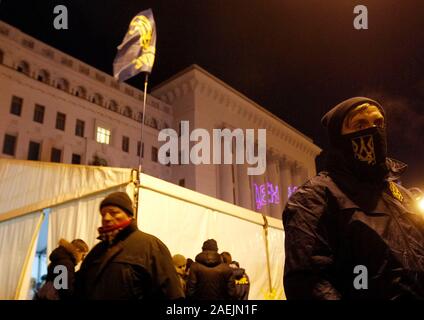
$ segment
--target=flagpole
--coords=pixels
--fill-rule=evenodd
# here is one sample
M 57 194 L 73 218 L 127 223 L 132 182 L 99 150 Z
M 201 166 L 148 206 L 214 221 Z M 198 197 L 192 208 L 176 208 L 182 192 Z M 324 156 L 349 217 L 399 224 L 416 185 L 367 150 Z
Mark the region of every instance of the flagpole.
M 139 172 L 141 175 L 142 169 L 143 155 L 144 151 L 143 138 L 144 129 L 145 117 L 146 112 L 145 111 L 146 107 L 147 91 L 148 81 L 148 77 L 149 73 L 147 72 L 145 72 L 144 90 L 143 105 L 143 114 L 142 118 L 141 135 L 140 155 L 139 156 Z

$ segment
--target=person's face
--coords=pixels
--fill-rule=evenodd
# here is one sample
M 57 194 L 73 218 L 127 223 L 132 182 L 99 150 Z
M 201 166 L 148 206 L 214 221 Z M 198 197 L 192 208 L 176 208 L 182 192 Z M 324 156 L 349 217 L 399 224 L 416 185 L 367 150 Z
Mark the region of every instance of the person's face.
M 343 123 L 341 134 L 344 135 L 348 134 L 373 127 L 379 127 L 383 128 L 385 123 L 384 118 L 380 110 L 376 106 L 366 103 L 356 107 L 349 112 L 346 116 Z
M 186 263 L 183 263 L 175 265 L 176 270 L 178 274 L 183 275 L 185 274 L 186 268 Z
M 125 211 L 118 207 L 114 206 L 106 206 L 101 209 L 102 225 L 104 227 L 109 227 L 121 224 L 131 219 L 127 214 Z
M 85 257 L 87 253 L 86 251 L 82 251 L 78 249 L 76 250 L 77 254 L 76 259 L 77 264 L 82 261 Z

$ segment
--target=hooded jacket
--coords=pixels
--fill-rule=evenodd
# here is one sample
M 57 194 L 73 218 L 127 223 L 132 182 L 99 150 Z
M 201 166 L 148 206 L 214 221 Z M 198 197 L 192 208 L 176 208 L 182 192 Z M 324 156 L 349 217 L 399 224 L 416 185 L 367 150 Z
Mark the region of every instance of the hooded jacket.
M 424 218 L 416 212 L 413 199 L 408 190 L 395 183 L 406 168 L 406 164 L 387 158 L 386 163 L 388 174 L 379 181 L 370 182 L 359 179 L 345 164 L 343 157 L 337 148 L 338 135 L 344 117 L 351 108 L 365 101 L 361 98 L 354 98 L 348 103 L 342 103 L 331 111 L 332 115 L 327 117 L 326 123 L 331 139 L 332 149 L 326 171 L 320 173 L 302 186 L 291 196 L 283 213 L 283 221 L 285 232 L 285 254 L 284 285 L 287 299 L 424 299 Z
M 187 286 L 187 297 L 193 300 L 225 300 L 232 299 L 235 294 L 235 286 L 232 269 L 226 264 L 222 262 L 220 254 L 216 251 L 208 250 L 204 250 L 196 256 L 195 261 L 190 268 Z
M 93 248 L 82 263 L 81 268 L 77 275 L 76 297 L 80 299 L 97 300 L 124 300 L 147 299 L 162 299 L 162 300 L 183 298 L 184 294 L 180 285 L 168 248 L 156 237 L 138 230 L 136 222 L 132 221 L 130 225 L 119 232 L 111 245 L 106 241 L 102 241 Z
M 61 239 L 57 248 L 53 250 L 49 257 L 50 263 L 48 266 L 48 270 L 46 279 L 46 283 L 54 281 L 55 277 L 60 276 L 63 271 L 59 269 L 59 273 L 54 273 L 55 268 L 58 266 L 63 266 L 66 268 L 67 276 L 67 289 L 61 289 L 57 290 L 58 298 L 62 300 L 66 300 L 71 298 L 74 292 L 75 278 L 75 273 L 76 259 L 77 255 L 76 248 L 70 243 L 64 239 Z M 38 299 L 45 299 L 48 297 L 38 297 Z M 50 290 L 54 290 L 53 288 Z
M 230 264 L 231 269 L 232 267 L 233 272 L 233 276 L 235 283 L 235 299 L 240 300 L 248 300 L 249 293 L 250 289 L 250 280 L 248 276 L 245 272 L 245 269 L 238 267 L 234 264 Z

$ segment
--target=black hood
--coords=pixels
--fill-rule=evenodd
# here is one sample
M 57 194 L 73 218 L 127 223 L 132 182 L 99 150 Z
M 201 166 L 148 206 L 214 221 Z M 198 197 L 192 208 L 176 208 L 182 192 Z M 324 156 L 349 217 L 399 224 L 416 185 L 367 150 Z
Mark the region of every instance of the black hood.
M 195 261 L 205 266 L 210 267 L 214 267 L 222 263 L 221 257 L 219 253 L 217 251 L 205 250 L 200 253 L 196 256 Z
M 376 101 L 366 97 L 355 97 L 345 100 L 338 104 L 325 114 L 321 120 L 322 125 L 327 129 L 327 133 L 332 148 L 337 148 L 340 144 L 341 131 L 344 119 L 348 112 L 355 107 L 365 103 L 369 103 L 379 108 L 383 116 L 385 116 L 384 110 L 380 104 Z
M 75 264 L 76 264 L 76 260 L 74 255 L 63 246 L 60 246 L 55 249 L 52 252 L 49 257 L 50 261 L 53 263 L 58 263 L 61 261 L 66 260 L 70 260 Z
M 233 271 L 233 275 L 236 280 L 240 280 L 243 276 L 245 273 L 245 269 L 241 268 L 234 268 L 232 269 Z

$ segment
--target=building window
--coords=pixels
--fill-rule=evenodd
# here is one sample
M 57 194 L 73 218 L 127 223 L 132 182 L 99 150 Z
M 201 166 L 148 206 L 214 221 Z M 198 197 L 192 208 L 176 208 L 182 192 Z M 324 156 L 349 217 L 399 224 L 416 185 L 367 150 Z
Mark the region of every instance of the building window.
M 57 162 L 57 163 L 61 162 L 61 157 L 62 151 L 60 149 L 52 148 L 51 153 L 51 162 Z
M 86 98 L 86 89 L 84 87 L 80 86 L 75 90 L 75 94 L 77 97 Z
M 77 154 L 72 154 L 72 164 L 81 164 L 81 155 Z
M 22 39 L 22 45 L 28 48 L 33 49 L 34 47 L 34 42 L 32 40 L 26 39 Z
M 114 100 L 110 100 L 108 108 L 110 108 L 108 109 L 114 112 L 117 112 L 118 110 L 118 105 L 116 101 Z
M 17 71 L 23 73 L 27 75 L 29 75 L 30 71 L 30 69 L 29 64 L 25 61 L 21 61 L 17 66 Z
M 13 96 L 12 99 L 10 113 L 15 115 L 20 116 L 22 111 L 23 99 L 19 97 L 15 96 Z
M 138 140 L 137 145 L 137 156 L 140 157 L 140 153 L 141 151 L 141 156 L 143 159 L 144 155 L 144 142 L 142 145 L 140 140 L 139 142 Z
M 158 162 L 158 149 L 156 147 L 152 147 L 151 156 L 151 160 L 154 162 Z
M 69 83 L 66 79 L 62 78 L 57 81 L 56 86 L 58 89 L 63 90 L 68 92 L 69 90 Z
M 129 137 L 125 136 L 123 136 L 122 143 L 122 149 L 123 151 L 128 153 L 129 151 Z
M 17 137 L 13 135 L 5 134 L 3 146 L 3 154 L 5 154 L 13 156 L 15 155 L 16 143 Z
M 99 143 L 106 144 L 110 144 L 110 141 L 111 131 L 107 129 L 101 127 L 97 127 L 96 137 L 96 141 Z
M 39 160 L 40 158 L 40 143 L 34 142 L 35 141 L 30 141 L 29 145 L 28 156 L 28 160 Z
M 45 107 L 41 105 L 36 104 L 34 110 L 34 115 L 33 120 L 34 122 L 43 123 L 44 119 Z
M 102 106 L 103 104 L 103 98 L 100 94 L 96 93 L 97 94 L 94 94 L 91 100 L 94 103 Z
M 137 115 L 137 121 L 141 123 L 143 122 L 143 113 L 142 112 L 138 112 Z
M 55 58 L 54 57 L 54 52 L 52 50 L 45 48 L 42 51 L 43 55 L 51 59 Z
M 157 121 L 156 119 L 152 117 L 148 117 L 146 120 L 146 124 L 151 127 L 155 129 L 157 129 L 158 128 Z
M 64 66 L 65 65 L 69 67 L 72 67 L 73 63 L 73 61 L 72 60 L 65 57 L 62 57 L 61 62 Z
M 79 67 L 79 71 L 84 74 L 87 75 L 89 75 L 90 71 L 90 69 L 88 67 L 80 65 Z
M 77 119 L 76 122 L 75 131 L 75 135 L 80 137 L 84 137 L 85 122 L 81 120 Z
M 46 83 L 48 84 L 50 80 L 50 76 L 48 72 L 47 71 L 43 69 L 44 70 L 40 70 L 37 76 L 37 80 L 41 82 Z
M 132 109 L 130 107 L 126 106 L 124 110 L 123 115 L 127 117 L 132 118 L 132 113 L 133 115 Z
M 178 186 L 185 187 L 185 179 L 180 179 L 178 184 L 180 185 Z
M 66 120 L 66 114 L 65 114 L 58 112 L 57 111 L 56 124 L 56 129 L 63 130 L 63 131 L 65 130 Z

